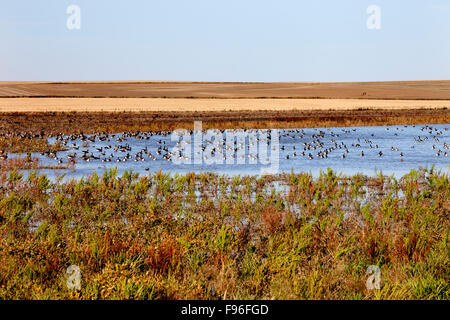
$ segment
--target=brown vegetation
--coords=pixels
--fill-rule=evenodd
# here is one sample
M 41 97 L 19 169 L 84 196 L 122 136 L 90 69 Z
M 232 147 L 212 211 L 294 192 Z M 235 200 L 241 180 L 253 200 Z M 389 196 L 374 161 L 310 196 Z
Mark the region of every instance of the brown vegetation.
M 59 143 L 53 144 L 49 144 L 46 139 L 31 137 L 33 136 L 25 137 L 21 137 L 14 135 L 1 135 L 5 133 L 0 131 L 0 151 L 7 152 L 16 153 L 39 152 L 55 152 L 63 150 L 63 146 Z
M 112 112 L 94 113 L 59 113 L 55 112 L 47 113 L 6 113 L 0 114 L 0 136 L 42 136 L 61 133 L 66 134 L 81 133 L 137 131 L 164 130 L 170 130 L 178 128 L 193 128 L 193 121 L 203 121 L 203 128 L 215 128 L 219 129 L 232 128 L 287 128 L 322 127 L 376 125 L 422 124 L 445 123 L 450 123 L 450 109 L 419 109 L 417 110 L 369 110 L 325 111 L 286 111 L 232 112 L 126 112 L 116 113 Z

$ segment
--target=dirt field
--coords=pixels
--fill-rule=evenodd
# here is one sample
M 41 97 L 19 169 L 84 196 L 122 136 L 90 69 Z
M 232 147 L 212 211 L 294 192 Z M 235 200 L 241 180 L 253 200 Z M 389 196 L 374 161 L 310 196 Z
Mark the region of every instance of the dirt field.
M 383 99 L 406 100 L 450 100 L 450 80 L 445 81 L 412 81 L 378 82 L 320 83 L 279 82 L 275 83 L 202 82 L 107 82 L 0 82 L 0 97 L 77 97 L 92 98 L 103 97 L 120 98 L 124 97 L 133 98 L 261 98 L 312 98 L 335 99 Z
M 450 100 L 386 100 L 340 99 L 187 99 L 183 98 L 175 99 L 153 98 L 1 98 L 0 103 L 0 112 L 102 112 L 141 111 L 197 111 L 201 112 L 208 111 L 246 111 L 269 110 L 276 111 L 299 110 L 346 110 L 369 109 L 387 109 L 392 110 L 426 108 L 450 108 Z

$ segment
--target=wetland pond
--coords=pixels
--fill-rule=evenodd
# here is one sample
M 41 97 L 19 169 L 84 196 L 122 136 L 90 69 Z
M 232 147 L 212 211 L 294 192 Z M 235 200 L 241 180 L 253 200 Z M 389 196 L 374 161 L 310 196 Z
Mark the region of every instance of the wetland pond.
M 67 169 L 42 169 L 38 171 L 54 178 L 64 173 L 64 179 L 79 178 L 94 173 L 103 174 L 104 170 L 117 167 L 119 174 L 131 169 L 134 173 L 146 174 L 158 171 L 183 174 L 190 172 L 211 172 L 230 175 L 257 175 L 261 173 L 261 169 L 269 167 L 268 163 L 261 164 L 257 154 L 264 142 L 268 156 L 278 156 L 278 173 L 308 172 L 317 177 L 321 171 L 330 168 L 339 173 L 350 175 L 358 173 L 373 176 L 380 170 L 385 175 L 400 177 L 411 170 L 426 167 L 445 171 L 449 170 L 450 137 L 449 124 L 443 125 L 408 125 L 328 128 L 278 129 L 278 140 L 268 130 L 254 130 L 259 133 L 256 140 L 247 139 L 251 130 L 234 131 L 224 130 L 219 132 L 223 139 L 212 139 L 207 130 L 203 131 L 200 146 L 203 158 L 200 164 L 194 164 L 195 146 L 185 147 L 194 143 L 194 132 L 185 131 L 185 136 L 173 137 L 172 132 L 141 132 L 136 134 L 118 133 L 114 134 L 63 136 L 49 138 L 49 143 L 61 141 L 66 149 L 55 154 L 43 153 L 32 153 L 32 157 L 38 157 L 40 166 L 65 166 L 71 161 L 72 165 Z M 223 159 L 223 164 L 207 163 L 208 152 L 214 156 L 220 155 Z M 180 163 L 173 160 L 191 154 L 192 164 Z M 237 138 L 227 147 L 226 134 L 233 131 Z M 231 151 L 233 158 L 232 164 L 227 164 L 227 151 Z M 246 151 L 239 162 L 239 150 Z M 278 155 L 273 151 L 276 146 Z M 223 145 L 222 154 L 219 147 Z M 11 154 L 11 158 L 19 156 Z

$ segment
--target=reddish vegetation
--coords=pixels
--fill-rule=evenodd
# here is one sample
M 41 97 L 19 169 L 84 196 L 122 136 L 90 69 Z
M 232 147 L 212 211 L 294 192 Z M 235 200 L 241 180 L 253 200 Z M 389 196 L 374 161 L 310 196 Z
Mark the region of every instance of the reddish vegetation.
M 193 128 L 193 121 L 203 121 L 203 128 L 273 128 L 349 126 L 366 125 L 426 124 L 439 123 L 450 123 L 450 109 L 422 109 L 406 110 L 356 110 L 338 111 L 334 110 L 326 111 L 281 111 L 235 112 L 231 111 L 225 112 L 139 112 L 61 113 L 54 112 L 42 113 L 0 113 L 0 135 L 28 135 L 33 138 L 37 135 L 65 133 L 64 134 L 80 133 L 135 131 L 168 130 L 179 128 Z
M 158 173 L 142 176 L 127 172 L 118 177 L 117 169 L 106 171 L 102 177 L 95 174 L 78 180 L 52 182 L 45 175 L 35 174 L 27 176 L 0 168 L 0 299 L 302 299 L 437 299 L 448 300 L 450 296 L 449 273 L 450 188 L 448 174 L 431 170 L 413 171 L 399 179 L 382 175 L 372 178 L 356 175 L 348 177 L 338 175 L 330 169 L 315 178 L 307 173 L 259 177 L 229 177 L 208 173 L 200 174 L 174 175 Z M 73 291 L 67 287 L 67 267 L 77 265 L 81 273 L 81 288 Z M 380 290 L 366 287 L 369 265 L 380 267 Z M 274 191 L 273 181 L 279 182 L 286 190 Z

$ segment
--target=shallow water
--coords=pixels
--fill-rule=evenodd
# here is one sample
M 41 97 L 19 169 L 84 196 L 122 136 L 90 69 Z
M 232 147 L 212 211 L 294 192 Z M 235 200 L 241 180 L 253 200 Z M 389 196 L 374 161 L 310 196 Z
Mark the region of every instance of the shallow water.
M 449 154 L 450 133 L 448 125 L 417 125 L 415 126 L 384 126 L 329 128 L 289 129 L 279 130 L 279 173 L 302 172 L 310 172 L 315 176 L 329 167 L 338 172 L 348 175 L 358 173 L 373 175 L 381 169 L 384 174 L 399 177 L 413 169 L 434 166 L 437 170 L 449 171 Z M 65 179 L 78 178 L 96 171 L 101 175 L 105 169 L 117 167 L 120 175 L 127 169 L 142 174 L 158 171 L 176 173 L 199 172 L 215 172 L 219 174 L 238 175 L 256 175 L 261 173 L 261 168 L 265 168 L 269 165 L 249 164 L 249 140 L 245 145 L 245 164 L 206 164 L 177 164 L 170 160 L 166 160 L 163 156 L 173 151 L 177 141 L 171 141 L 171 135 L 152 135 L 146 140 L 116 134 L 107 141 L 99 141 L 98 137 L 93 141 L 69 140 L 67 144 L 68 150 L 56 153 L 56 159 L 47 157 L 41 154 L 31 154 L 38 157 L 41 165 L 50 166 L 58 165 L 58 159 L 64 166 L 68 161 L 68 154 L 76 154 L 76 165 L 71 169 L 49 170 L 40 170 L 52 177 L 65 173 Z M 88 161 L 81 159 L 83 151 L 92 158 Z M 127 150 L 114 151 L 114 147 L 121 146 L 128 146 Z M 167 148 L 168 152 L 160 149 L 161 154 L 157 154 L 158 148 Z M 203 147 L 208 147 L 204 137 Z M 149 153 L 157 159 L 149 159 Z M 109 158 L 112 162 L 103 162 Z M 54 137 L 48 141 L 55 142 Z M 130 158 L 124 160 L 128 153 Z M 312 160 L 307 156 L 312 154 Z M 326 158 L 320 158 L 321 153 Z M 144 148 L 145 152 L 139 154 Z M 324 151 L 328 150 L 326 157 Z M 110 149 L 104 150 L 109 145 Z M 118 137 L 121 141 L 115 141 Z M 345 152 L 345 158 L 341 157 Z M 135 162 L 136 153 L 138 157 Z

